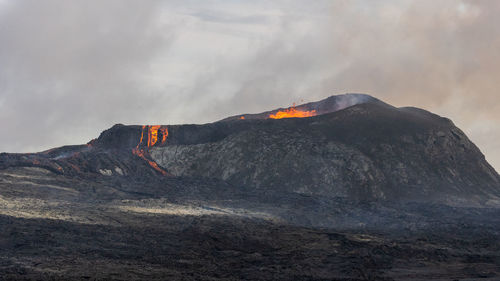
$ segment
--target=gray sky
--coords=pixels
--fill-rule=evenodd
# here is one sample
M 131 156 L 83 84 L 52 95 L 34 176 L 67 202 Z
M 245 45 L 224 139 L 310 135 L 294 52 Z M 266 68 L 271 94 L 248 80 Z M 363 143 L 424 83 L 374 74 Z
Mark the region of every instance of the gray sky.
M 0 151 L 17 152 L 32 152 L 66 144 L 85 143 L 115 123 L 146 124 L 206 123 L 234 114 L 259 112 L 300 102 L 318 100 L 334 94 L 362 91 L 397 106 L 417 106 L 450 118 L 476 143 L 496 169 L 500 170 L 500 82 L 500 25 L 497 18 L 500 13 L 500 1 L 492 0 L 465 1 L 460 0 L 272 1 L 247 0 L 227 1 L 126 1 L 100 0 L 50 1 L 0 0 L 0 124 L 3 132 L 0 136 Z

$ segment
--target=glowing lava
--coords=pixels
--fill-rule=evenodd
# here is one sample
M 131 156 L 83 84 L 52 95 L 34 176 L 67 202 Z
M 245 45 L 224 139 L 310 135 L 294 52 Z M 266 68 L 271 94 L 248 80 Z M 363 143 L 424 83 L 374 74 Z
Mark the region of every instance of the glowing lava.
M 167 172 L 160 168 L 157 163 L 148 159 L 148 152 L 151 147 L 158 143 L 158 140 L 161 136 L 161 144 L 165 144 L 168 134 L 168 128 L 166 127 L 162 128 L 161 125 L 157 125 L 147 126 L 142 126 L 141 135 L 139 142 L 135 148 L 132 151 L 133 154 L 136 155 L 144 160 L 153 168 L 157 171 L 164 175 L 167 175 Z M 142 144 L 144 140 L 145 135 L 147 136 L 147 140 L 145 144 L 145 150 Z
M 279 111 L 275 114 L 270 114 L 268 118 L 275 119 L 290 118 L 294 118 L 311 117 L 316 115 L 316 110 L 308 111 L 304 111 L 297 109 L 294 107 L 290 107 L 290 108 L 283 111 Z
M 166 141 L 168 134 L 168 129 L 166 128 L 164 128 L 162 132 L 160 128 L 160 132 L 162 133 L 162 142 L 161 142 L 163 145 Z

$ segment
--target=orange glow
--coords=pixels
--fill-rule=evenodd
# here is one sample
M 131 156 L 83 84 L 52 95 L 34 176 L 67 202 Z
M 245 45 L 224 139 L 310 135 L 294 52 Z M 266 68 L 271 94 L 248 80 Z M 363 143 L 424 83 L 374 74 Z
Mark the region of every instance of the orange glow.
M 144 130 L 146 126 L 144 124 L 142 127 L 140 140 L 137 146 L 135 147 L 137 148 L 139 147 L 143 140 L 144 134 Z
M 164 130 L 160 129 L 160 131 L 162 134 L 162 142 L 160 143 L 164 144 L 166 141 L 168 134 L 168 128 L 165 127 L 165 128 L 162 129 Z
M 240 119 L 243 120 L 246 118 L 243 116 L 241 116 Z
M 135 155 L 141 158 L 147 162 L 150 166 L 163 175 L 167 175 L 167 172 L 161 169 L 155 162 L 148 159 L 147 159 L 146 155 L 147 151 L 146 153 L 143 149 L 133 149 L 132 152 Z
M 158 139 L 158 129 L 162 126 L 158 125 L 153 125 L 152 127 L 151 125 L 148 131 L 148 147 L 154 146 L 156 143 Z
M 142 126 L 141 132 L 141 136 L 139 142 L 136 147 L 132 151 L 133 154 L 141 158 L 147 162 L 150 166 L 163 175 L 167 175 L 168 173 L 159 167 L 157 163 L 148 159 L 149 154 L 148 152 L 151 147 L 158 143 L 159 133 L 161 136 L 161 144 L 165 144 L 168 134 L 168 128 L 161 128 L 161 125 L 155 125 L 149 126 Z M 143 142 L 145 133 L 147 137 L 147 140 L 145 149 L 141 148 Z
M 299 110 L 294 107 L 290 107 L 290 108 L 283 111 L 279 111 L 275 114 L 270 114 L 268 118 L 275 119 L 290 118 L 294 118 L 311 117 L 316 115 L 316 110 L 309 111 L 305 111 Z
M 160 137 L 161 137 L 161 144 L 164 144 L 166 142 L 168 135 L 168 128 L 166 127 L 162 128 L 161 125 L 156 125 L 148 126 L 150 125 L 146 126 L 142 126 L 141 136 L 139 142 L 136 147 L 138 149 L 142 144 L 144 140 L 144 136 L 146 133 L 147 139 L 146 144 L 148 148 L 152 147 L 157 144 Z
M 151 167 L 158 171 L 159 172 L 163 175 L 167 175 L 167 172 L 160 168 L 156 162 L 149 160 L 145 159 Z

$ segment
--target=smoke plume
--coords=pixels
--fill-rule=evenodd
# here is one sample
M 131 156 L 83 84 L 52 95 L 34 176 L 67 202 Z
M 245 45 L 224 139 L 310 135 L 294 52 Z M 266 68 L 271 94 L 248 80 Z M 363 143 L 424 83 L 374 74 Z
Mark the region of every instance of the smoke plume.
M 0 122 L 3 132 L 0 136 L 0 151 L 35 151 L 70 143 L 84 143 L 115 123 L 142 124 L 203 123 L 242 113 L 253 113 L 321 99 L 330 95 L 353 92 L 370 94 L 396 106 L 418 106 L 450 118 L 479 146 L 493 165 L 500 168 L 500 129 L 498 122 L 500 115 L 499 87 L 500 61 L 500 25 L 496 22 L 500 9 L 500 2 L 493 0 L 428 0 L 274 1 L 161 1 L 65 1 L 59 0 L 37 1 L 31 0 L 9 1 L 2 0 L 0 4 Z

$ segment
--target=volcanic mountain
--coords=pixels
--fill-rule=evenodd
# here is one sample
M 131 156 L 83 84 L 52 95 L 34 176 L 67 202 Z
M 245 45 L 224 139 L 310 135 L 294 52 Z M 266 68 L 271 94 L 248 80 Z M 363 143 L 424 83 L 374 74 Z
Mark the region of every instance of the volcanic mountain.
M 352 280 L 500 280 L 500 176 L 487 162 L 483 154 L 451 120 L 418 108 L 408 107 L 397 108 L 368 95 L 347 94 L 330 97 L 320 101 L 254 114 L 240 114 L 213 123 L 198 125 L 115 125 L 87 144 L 64 146 L 37 153 L 0 153 L 0 280 Z
M 321 101 L 255 114 L 243 114 L 212 123 L 201 125 L 114 126 L 86 145 L 62 147 L 35 154 L 1 154 L 0 169 L 12 166 L 40 167 L 62 175 L 125 177 L 139 180 L 149 177 L 215 179 L 226 182 L 238 188 L 243 187 L 277 193 L 288 192 L 318 196 L 339 197 L 360 201 L 373 200 L 426 201 L 465 204 L 480 204 L 496 202 L 500 195 L 500 176 L 487 162 L 483 154 L 452 121 L 421 109 L 409 107 L 396 108 L 368 95 L 349 94 L 330 97 Z

